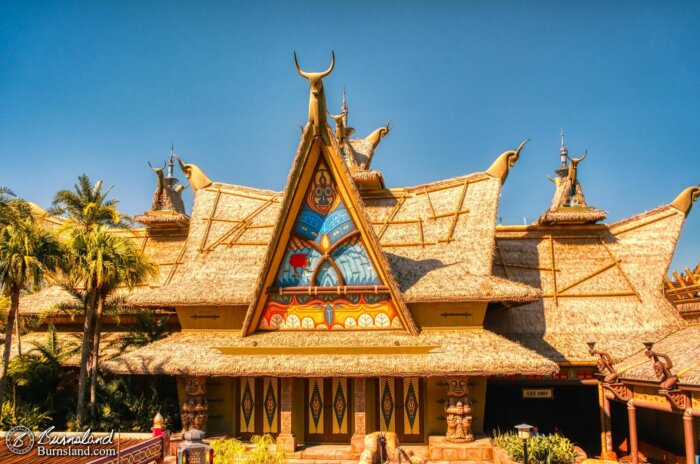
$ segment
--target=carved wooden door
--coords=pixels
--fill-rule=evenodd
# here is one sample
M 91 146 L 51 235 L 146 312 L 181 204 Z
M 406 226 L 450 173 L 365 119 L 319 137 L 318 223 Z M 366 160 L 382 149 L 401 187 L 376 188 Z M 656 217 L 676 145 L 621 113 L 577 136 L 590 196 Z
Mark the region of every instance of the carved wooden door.
M 238 413 L 237 428 L 238 435 L 243 439 L 248 440 L 254 435 L 270 434 L 274 437 L 279 433 L 280 421 L 280 382 L 278 378 L 265 377 L 261 378 L 247 377 L 241 377 L 239 382 L 237 408 Z
M 424 439 L 424 389 L 422 379 L 415 377 L 407 377 L 405 378 L 380 378 L 378 383 L 377 402 L 377 418 L 380 431 L 397 433 L 400 443 L 422 443 Z
M 353 430 L 353 407 L 351 381 L 347 378 L 310 378 L 305 380 L 305 427 L 306 441 L 312 443 L 317 442 L 346 443 L 350 440 Z

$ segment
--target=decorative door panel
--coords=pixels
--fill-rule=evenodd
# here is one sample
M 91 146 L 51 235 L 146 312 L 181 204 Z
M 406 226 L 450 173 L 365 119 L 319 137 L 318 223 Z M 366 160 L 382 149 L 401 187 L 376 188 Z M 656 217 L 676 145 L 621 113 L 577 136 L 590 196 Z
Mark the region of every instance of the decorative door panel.
M 414 376 L 407 378 L 380 378 L 378 384 L 377 401 L 377 418 L 380 431 L 397 433 L 400 443 L 422 443 L 424 439 L 424 420 L 423 416 L 424 404 L 423 380 Z
M 348 442 L 352 434 L 352 421 L 353 413 L 352 404 L 351 381 L 347 378 L 310 378 L 306 380 L 305 393 L 305 408 L 306 438 L 308 442 Z
M 280 397 L 280 379 L 267 377 L 262 378 L 242 377 L 239 384 L 238 405 L 238 434 L 244 439 L 248 439 L 255 435 L 269 434 L 274 436 L 279 433 L 280 409 L 279 401 Z

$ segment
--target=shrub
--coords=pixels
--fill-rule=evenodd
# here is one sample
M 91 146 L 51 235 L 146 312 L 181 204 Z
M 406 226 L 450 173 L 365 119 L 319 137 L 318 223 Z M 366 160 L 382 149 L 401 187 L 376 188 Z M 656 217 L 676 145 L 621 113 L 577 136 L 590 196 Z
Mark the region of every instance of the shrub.
M 574 446 L 568 438 L 557 434 L 535 436 L 528 440 L 528 464 L 537 464 L 541 463 L 554 464 L 571 464 L 575 462 L 575 455 Z M 516 462 L 522 462 L 524 457 L 523 442 L 514 432 L 505 432 L 496 431 L 492 437 L 494 445 L 505 450 L 508 455 Z
M 215 440 L 211 444 L 214 450 L 214 464 L 281 464 L 285 463 L 286 459 L 284 452 L 276 445 L 274 439 L 268 434 L 261 436 L 254 436 L 251 441 L 253 446 L 246 446 L 246 444 L 236 439 L 230 438 L 226 438 Z
M 0 418 L 0 430 L 6 431 L 15 426 L 19 425 L 27 427 L 35 431 L 44 429 L 50 424 L 51 420 L 49 413 L 41 411 L 41 407 L 26 404 L 19 402 L 14 406 L 9 400 L 2 403 L 2 410 Z

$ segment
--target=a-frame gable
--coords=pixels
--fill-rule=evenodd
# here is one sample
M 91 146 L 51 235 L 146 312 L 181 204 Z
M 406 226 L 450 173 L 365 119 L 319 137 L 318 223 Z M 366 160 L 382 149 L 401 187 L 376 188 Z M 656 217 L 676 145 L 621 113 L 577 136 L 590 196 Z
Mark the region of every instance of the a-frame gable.
M 320 132 L 309 123 L 305 129 L 288 181 L 278 222 L 259 277 L 254 300 L 249 308 L 243 329 L 245 335 L 260 330 L 323 330 L 334 329 L 357 330 L 403 329 L 415 334 L 417 330 L 390 271 L 389 265 L 364 211 L 361 198 L 351 179 L 347 166 L 328 126 L 322 124 Z

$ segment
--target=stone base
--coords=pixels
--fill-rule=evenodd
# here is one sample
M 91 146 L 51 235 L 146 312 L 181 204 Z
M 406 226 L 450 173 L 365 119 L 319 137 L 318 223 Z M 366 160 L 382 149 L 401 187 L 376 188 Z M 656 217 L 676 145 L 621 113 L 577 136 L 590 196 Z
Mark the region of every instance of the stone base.
M 352 436 L 351 441 L 351 450 L 354 452 L 360 452 L 364 451 L 365 447 L 365 435 L 362 435 L 356 434 Z
M 486 461 L 493 462 L 494 455 L 492 442 L 487 436 L 476 436 L 474 441 L 470 442 L 456 443 L 447 441 L 446 437 L 442 436 L 429 436 L 429 461 Z
M 292 434 L 279 434 L 276 440 L 277 445 L 281 447 L 287 453 L 296 451 L 296 437 Z

